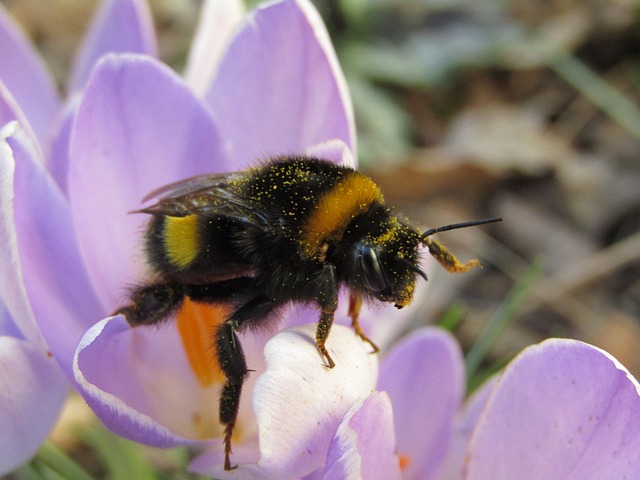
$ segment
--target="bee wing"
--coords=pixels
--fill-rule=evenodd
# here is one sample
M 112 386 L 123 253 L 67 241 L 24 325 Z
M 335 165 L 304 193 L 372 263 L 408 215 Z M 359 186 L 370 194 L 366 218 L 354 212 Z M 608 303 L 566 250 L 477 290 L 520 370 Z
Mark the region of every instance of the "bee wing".
M 227 216 L 257 225 L 264 224 L 266 220 L 256 206 L 240 195 L 237 189 L 231 186 L 231 182 L 237 180 L 243 176 L 243 172 L 233 172 L 231 173 L 200 175 L 161 187 L 145 197 L 145 201 L 158 197 L 157 203 L 136 211 L 136 213 L 145 213 L 159 216 L 163 215 L 180 217 L 195 214 L 207 216 Z
M 239 177 L 242 172 L 232 172 L 228 173 L 206 174 L 190 177 L 158 188 L 146 195 L 142 200 L 143 203 L 155 199 L 163 200 L 163 199 L 180 197 L 198 192 L 220 184 L 228 182 Z

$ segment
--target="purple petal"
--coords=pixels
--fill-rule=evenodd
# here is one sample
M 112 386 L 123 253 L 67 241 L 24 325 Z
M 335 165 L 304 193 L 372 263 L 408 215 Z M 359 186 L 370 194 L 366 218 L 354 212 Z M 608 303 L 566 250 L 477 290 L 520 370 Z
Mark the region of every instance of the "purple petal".
M 4 313 L 0 330 L 0 336 L 19 332 L 21 338 L 29 339 L 34 344 L 44 345 L 44 341 L 36 322 L 23 283 L 14 216 L 14 192 L 15 160 L 12 149 L 7 142 L 7 137 L 15 135 L 19 128 L 18 122 L 13 122 L 0 129 L 0 243 L 3 247 L 0 250 L 0 304 Z M 10 320 L 12 316 L 17 322 Z
M 240 465 L 237 471 L 240 476 L 266 478 L 295 478 L 309 473 L 317 469 L 323 464 L 332 438 L 339 424 L 353 404 L 368 397 L 374 388 L 377 371 L 376 356 L 370 355 L 366 347 L 349 329 L 338 325 L 334 326 L 326 345 L 337 366 L 329 371 L 318 353 L 315 344 L 315 324 L 302 327 L 283 331 L 270 340 L 264 349 L 269 368 L 256 382 L 254 393 L 254 409 L 259 425 L 260 459 L 255 465 Z M 214 472 L 222 478 L 230 478 L 229 472 Z
M 156 56 L 156 41 L 153 26 L 153 21 L 146 0 L 104 0 L 90 27 L 81 49 L 75 61 L 74 68 L 69 85 L 69 92 L 80 90 L 89 78 L 91 72 L 100 57 L 109 53 L 135 53 L 146 54 Z
M 378 478 L 391 479 L 400 479 L 400 467 L 395 451 L 395 435 L 393 425 L 393 414 L 390 401 L 386 393 L 376 392 L 364 401 L 362 405 L 354 405 L 340 425 L 330 445 L 322 478 L 327 480 L 334 479 L 367 479 Z
M 0 80 L 4 83 L 24 112 L 38 138 L 42 143 L 46 138 L 51 122 L 57 110 L 59 102 L 54 82 L 40 57 L 28 38 L 10 18 L 2 5 L 0 5 L 0 53 Z M 11 119 L 0 120 L 2 125 Z
M 327 160 L 354 168 L 357 168 L 357 162 L 347 144 L 340 140 L 329 140 L 320 144 L 313 145 L 306 149 L 305 154 L 311 156 Z
M 221 468 L 224 461 L 224 455 L 222 443 L 219 439 L 217 439 L 208 443 L 208 448 L 205 452 L 198 455 L 189 465 L 189 471 L 195 473 L 212 476 L 215 478 L 235 478 L 232 473 L 226 472 Z M 241 443 L 234 439 L 232 461 L 236 464 L 256 463 L 259 458 L 259 448 L 257 436 L 245 440 L 243 434 Z M 259 475 L 251 478 L 262 479 L 266 477 Z M 250 478 L 245 476 L 243 479 Z
M 212 449 L 198 462 L 206 466 L 222 452 L 222 428 L 218 420 L 218 402 L 221 383 L 216 381 L 209 385 L 202 385 L 194 373 L 188 360 L 175 323 L 168 323 L 158 327 L 130 328 L 121 316 L 101 321 L 89 330 L 82 340 L 76 354 L 74 370 L 79 390 L 102 421 L 115 432 L 130 439 L 154 446 L 169 446 L 215 438 Z M 244 384 L 237 424 L 244 443 L 237 446 L 246 451 L 245 459 L 257 459 L 257 449 L 247 443 L 244 439 L 256 437 L 257 428 L 251 408 L 251 399 L 256 376 L 264 369 L 262 352 L 265 341 L 260 335 L 243 335 L 241 340 L 249 367 L 255 371 Z
M 232 33 L 240 23 L 245 15 L 244 2 L 237 0 L 206 0 L 203 6 L 199 18 L 198 26 L 193 39 L 184 75 L 187 82 L 198 95 L 203 95 L 212 80 L 223 54 L 230 40 Z
M 554 479 L 559 478 L 569 479 L 636 478 L 640 469 L 640 399 L 638 393 L 638 384 L 628 371 L 606 352 L 578 341 L 554 339 L 526 349 L 508 366 L 496 386 L 472 438 L 467 457 L 467 479 L 506 479 L 521 478 L 526 471 L 526 478 Z
M 3 186 L 2 205 L 4 237 L 10 239 L 14 236 L 18 252 L 16 256 L 12 240 L 5 244 L 8 248 L 4 251 L 13 262 L 8 266 L 15 271 L 6 278 L 9 285 L 2 285 L 2 294 L 10 297 L 4 301 L 17 322 L 20 315 L 28 318 L 27 314 L 18 315 L 12 305 L 22 284 L 21 277 L 35 318 L 52 352 L 70 375 L 75 346 L 86 328 L 100 318 L 101 312 L 78 253 L 67 201 L 38 159 L 23 130 L 19 130 L 7 140 L 15 158 L 2 158 L 9 162 L 3 174 L 10 175 L 2 180 Z M 13 193 L 13 203 L 8 203 L 4 198 L 10 199 Z M 20 312 L 24 312 L 24 307 L 19 307 Z
M 355 139 L 352 108 L 347 88 L 326 30 L 318 13 L 308 0 L 285 0 L 262 6 L 250 13 L 243 27 L 233 40 L 220 65 L 218 74 L 205 97 L 220 118 L 224 136 L 230 140 L 234 158 L 239 166 L 243 167 L 269 155 L 304 152 L 307 147 L 333 139 L 343 140 L 355 153 Z
M 36 135 L 33 131 L 31 126 L 25 114 L 11 93 L 0 80 L 0 127 L 1 127 L 12 121 L 17 120 L 22 127 L 21 128 L 28 134 L 31 139 L 33 144 L 37 146 L 38 142 Z
M 46 159 L 47 166 L 50 173 L 64 193 L 68 195 L 68 175 L 69 171 L 70 139 L 73 125 L 81 97 L 80 95 L 73 95 L 66 103 L 63 109 L 58 116 L 52 128 L 53 133 L 52 140 Z
M 148 220 L 148 215 L 128 213 L 141 207 L 141 198 L 156 188 L 197 174 L 229 170 L 229 163 L 214 120 L 209 112 L 194 96 L 181 79 L 165 66 L 150 57 L 131 55 L 109 55 L 100 62 L 89 82 L 79 109 L 72 134 L 69 173 L 69 194 L 73 216 L 82 252 L 97 290 L 111 312 L 118 307 L 126 285 L 139 279 L 143 266 L 140 254 L 143 226 Z
M 26 336 L 13 319 L 6 306 L 0 300 L 0 336 L 8 336 L 23 340 L 26 340 Z M 2 181 L 0 176 L 0 187 Z M 36 342 L 29 342 L 35 345 Z M 0 262 L 4 262 L 3 258 Z M 4 287 L 3 284 L 0 288 Z M 4 233 L 3 231 L 0 235 Z
M 364 305 L 361 313 L 360 323 L 364 330 L 382 351 L 384 351 L 392 346 L 394 341 L 404 332 L 408 330 L 411 322 L 415 320 L 420 311 L 420 302 L 415 300 L 412 304 L 399 310 L 390 303 L 375 303 L 371 305 Z M 416 286 L 415 297 L 417 299 L 422 298 L 428 289 L 428 284 L 421 282 Z M 428 275 L 429 270 L 424 269 Z
M 0 336 L 0 425 L 0 453 L 0 475 L 7 474 L 31 458 L 49 433 L 55 422 L 69 389 L 68 385 L 54 359 L 44 355 L 41 349 L 37 348 L 25 341 L 10 337 Z
M 458 479 L 463 478 L 463 473 L 466 463 L 466 457 L 469 444 L 471 437 L 480 417 L 497 382 L 499 376 L 493 376 L 471 395 L 457 414 L 454 420 L 453 440 L 445 459 L 435 478 L 441 480 Z
M 405 478 L 431 478 L 443 462 L 452 440 L 454 416 L 461 403 L 464 392 L 464 376 L 462 355 L 459 346 L 453 337 L 443 330 L 429 327 L 417 330 L 396 345 L 383 360 L 378 383 L 378 390 L 387 391 L 393 404 L 395 429 L 397 438 L 398 452 L 406 467 L 403 472 Z
M 88 330 L 80 343 L 74 361 L 74 373 L 80 391 L 87 402 L 107 427 L 116 433 L 132 440 L 159 447 L 165 447 L 191 443 L 206 422 L 210 428 L 217 421 L 216 410 L 217 388 L 211 387 L 208 392 L 202 392 L 190 368 L 174 325 L 169 324 L 159 328 L 130 328 L 121 315 L 101 321 Z

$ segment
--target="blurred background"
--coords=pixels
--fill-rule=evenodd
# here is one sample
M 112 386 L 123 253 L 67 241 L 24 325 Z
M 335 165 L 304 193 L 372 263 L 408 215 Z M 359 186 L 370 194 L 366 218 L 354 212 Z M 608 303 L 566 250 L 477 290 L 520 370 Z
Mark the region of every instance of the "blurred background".
M 638 377 L 640 372 L 640 6 L 639 0 L 315 0 L 328 27 L 351 90 L 358 129 L 360 166 L 380 184 L 387 198 L 417 224 L 431 227 L 483 217 L 503 216 L 502 224 L 463 230 L 437 236 L 462 260 L 478 257 L 486 268 L 455 277 L 435 269 L 430 275 L 430 291 L 414 324 L 438 323 L 453 331 L 467 353 L 471 388 L 504 365 L 524 347 L 552 336 L 577 338 L 608 350 Z M 1 0 L 3 4 L 28 32 L 62 85 L 79 42 L 97 2 L 82 0 Z M 161 58 L 179 71 L 184 63 L 201 2 L 194 0 L 149 0 L 159 34 Z M 127 441 L 114 438 L 96 426 L 77 437 L 63 427 L 53 436 L 58 445 L 73 445 L 77 452 L 105 444 L 136 464 L 138 458 Z M 135 446 L 158 467 L 148 478 L 191 478 L 181 466 L 189 455 L 183 451 L 162 452 Z M 66 422 L 96 422 L 77 402 L 70 407 Z M 118 478 L 108 458 L 85 467 L 96 474 Z

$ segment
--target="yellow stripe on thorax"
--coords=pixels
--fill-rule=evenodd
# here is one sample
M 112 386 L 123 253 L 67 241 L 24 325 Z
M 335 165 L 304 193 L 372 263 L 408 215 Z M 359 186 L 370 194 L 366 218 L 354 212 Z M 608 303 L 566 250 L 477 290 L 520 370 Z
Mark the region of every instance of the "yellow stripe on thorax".
M 197 257 L 200 245 L 198 231 L 197 216 L 192 214 L 184 217 L 175 217 L 169 216 L 165 217 L 164 230 L 164 239 L 167 258 L 174 266 L 181 268 L 185 268 Z
M 311 212 L 305 223 L 302 239 L 306 255 L 313 257 L 320 255 L 323 243 L 329 240 L 338 241 L 351 220 L 356 216 L 366 211 L 374 201 L 383 202 L 383 197 L 378 187 L 372 180 L 358 172 L 354 172 L 347 175 L 321 196 L 315 208 Z

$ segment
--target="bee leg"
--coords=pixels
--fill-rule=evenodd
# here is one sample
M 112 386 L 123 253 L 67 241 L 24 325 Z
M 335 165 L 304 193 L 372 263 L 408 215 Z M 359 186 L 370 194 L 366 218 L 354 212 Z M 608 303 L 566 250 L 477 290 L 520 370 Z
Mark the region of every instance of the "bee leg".
M 257 318 L 262 318 L 270 313 L 277 306 L 264 296 L 259 296 L 251 299 L 232 314 L 229 319 L 216 330 L 215 339 L 216 353 L 220 367 L 226 378 L 219 400 L 219 414 L 220 422 L 225 426 L 224 435 L 224 451 L 225 455 L 224 470 L 231 470 L 237 467 L 231 465 L 230 459 L 231 449 L 231 440 L 238 413 L 242 387 L 249 372 L 241 345 L 237 336 L 236 331 L 242 327 L 244 322 Z
M 317 299 L 321 312 L 320 318 L 316 330 L 316 345 L 319 352 L 326 360 L 328 368 L 335 368 L 335 363 L 329 354 L 325 346 L 326 341 L 329 335 L 333 322 L 334 316 L 338 303 L 338 289 L 334 265 L 326 264 L 323 267 L 322 277 L 319 283 L 319 294 Z
M 445 269 L 451 273 L 462 273 L 467 271 L 474 267 L 480 267 L 481 265 L 478 260 L 474 259 L 464 264 L 460 263 L 458 259 L 452 254 L 442 245 L 428 237 L 423 240 L 423 244 L 428 248 L 429 252 Z
M 238 412 L 240 397 L 243 383 L 248 373 L 245 357 L 236 334 L 237 322 L 231 319 L 218 327 L 216 334 L 216 348 L 219 364 L 225 376 L 226 380 L 221 392 L 219 402 L 219 412 L 220 422 L 225 426 L 224 443 L 224 450 L 225 456 L 224 469 L 229 470 L 233 469 L 230 462 L 231 446 L 231 439 Z
M 361 327 L 359 323 L 359 315 L 362 304 L 362 297 L 354 292 L 350 292 L 349 301 L 349 309 L 348 314 L 352 320 L 352 327 L 359 338 L 370 345 L 373 350 L 371 353 L 379 353 L 379 348 L 364 332 Z
M 121 314 L 125 316 L 129 324 L 133 326 L 140 325 L 148 325 L 155 324 L 167 318 L 180 307 L 184 299 L 185 292 L 182 286 L 168 283 L 170 284 L 158 284 L 140 287 L 134 290 L 131 295 L 131 304 L 116 311 L 114 315 Z

